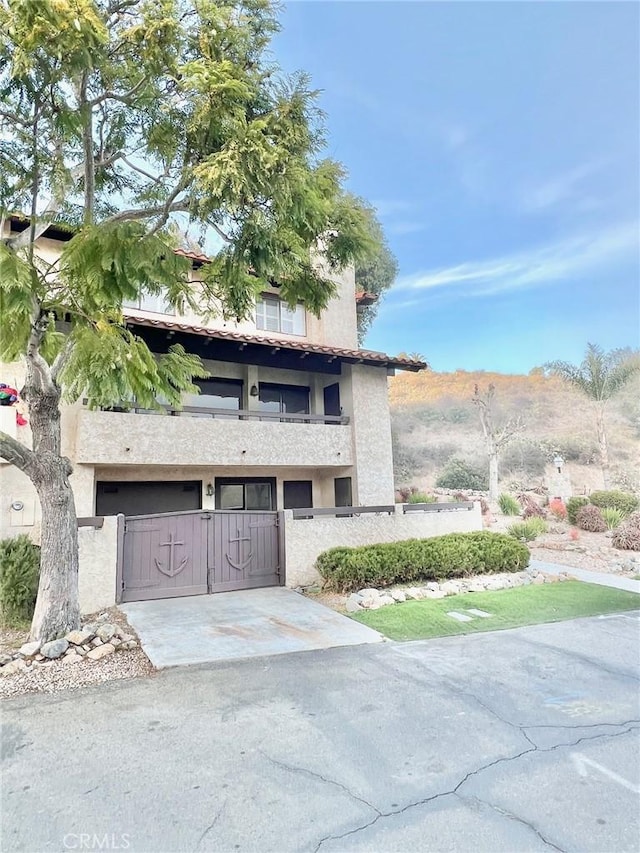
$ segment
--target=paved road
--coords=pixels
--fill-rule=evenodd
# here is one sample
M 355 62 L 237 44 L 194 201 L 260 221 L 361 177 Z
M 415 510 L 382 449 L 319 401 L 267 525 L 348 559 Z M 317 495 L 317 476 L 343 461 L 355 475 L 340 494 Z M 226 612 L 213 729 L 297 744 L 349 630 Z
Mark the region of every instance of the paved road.
M 73 695 L 12 700 L 4 704 L 2 851 L 128 850 L 135 851 L 275 851 L 474 851 L 637 851 L 640 845 L 638 653 L 640 621 L 635 613 L 435 641 L 351 647 L 166 671 L 152 679 L 88 689 Z

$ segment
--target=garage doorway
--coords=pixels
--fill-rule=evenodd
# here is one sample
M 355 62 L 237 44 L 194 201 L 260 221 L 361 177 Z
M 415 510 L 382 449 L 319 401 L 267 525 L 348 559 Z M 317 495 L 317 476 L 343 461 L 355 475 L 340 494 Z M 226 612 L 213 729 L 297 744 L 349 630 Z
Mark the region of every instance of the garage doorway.
M 198 510 L 202 508 L 202 481 L 134 481 L 112 482 L 99 481 L 97 485 L 96 498 L 96 515 L 101 516 L 121 514 L 129 516 L 182 511 Z

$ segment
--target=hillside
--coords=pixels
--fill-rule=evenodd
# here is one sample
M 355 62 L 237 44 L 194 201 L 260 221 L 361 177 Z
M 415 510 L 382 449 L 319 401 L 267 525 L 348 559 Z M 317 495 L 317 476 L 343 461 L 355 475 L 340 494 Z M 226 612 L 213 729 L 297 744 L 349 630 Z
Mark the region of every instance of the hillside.
M 471 399 L 476 383 L 482 392 L 491 384 L 495 385 L 496 420 L 498 424 L 518 415 L 524 420 L 524 431 L 503 453 L 500 478 L 504 484 L 532 487 L 540 484 L 556 450 L 564 457 L 576 493 L 602 487 L 602 477 L 598 462 L 597 445 L 591 403 L 556 377 L 545 377 L 541 370 L 534 370 L 528 375 L 508 375 L 481 371 L 444 373 L 429 370 L 414 374 L 401 374 L 389 380 L 397 486 L 414 485 L 420 488 L 432 488 L 439 473 L 451 457 L 458 457 L 484 470 L 486 460 L 479 418 Z M 634 380 L 609 404 L 607 423 L 613 480 L 621 487 L 640 492 L 640 381 Z

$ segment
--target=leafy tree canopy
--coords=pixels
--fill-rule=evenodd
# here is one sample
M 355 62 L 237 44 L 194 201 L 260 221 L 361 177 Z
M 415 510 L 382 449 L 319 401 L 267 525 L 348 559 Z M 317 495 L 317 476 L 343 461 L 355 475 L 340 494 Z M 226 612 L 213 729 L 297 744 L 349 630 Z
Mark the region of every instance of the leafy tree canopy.
M 358 315 L 358 335 L 361 346 L 377 314 L 380 304 L 380 297 L 394 284 L 398 271 L 398 262 L 387 243 L 381 226 L 373 211 L 370 211 L 370 220 L 369 225 L 371 241 L 371 247 L 367 255 L 356 264 L 355 273 L 356 286 L 357 290 L 375 294 L 379 299 L 373 305 L 360 308 Z
M 265 280 L 277 280 L 282 297 L 292 305 L 300 300 L 318 314 L 336 289 L 332 282 L 311 260 L 320 246 L 330 271 L 372 255 L 380 235 L 372 233 L 369 212 L 344 190 L 342 166 L 320 156 L 325 138 L 315 93 L 304 75 L 286 78 L 265 53 L 278 26 L 274 5 L 265 0 L 0 0 L 0 215 L 4 228 L 0 242 L 0 296 L 4 327 L 0 356 L 8 360 L 29 353 L 32 368 L 63 387 L 69 399 L 84 393 L 95 406 L 135 394 L 143 405 L 152 405 L 158 392 L 174 403 L 202 368 L 178 346 L 163 359 L 155 360 L 143 342 L 122 326 L 122 303 L 145 293 L 161 293 L 179 311 L 189 308 L 205 318 L 216 312 L 246 318 Z M 202 271 L 203 284 L 195 291 L 190 283 L 190 262 L 172 252 L 179 242 L 176 226 L 216 237 L 219 247 Z M 73 233 L 58 259 L 36 252 L 33 245 L 51 223 L 67 223 Z M 9 233 L 6 223 L 10 213 L 26 213 L 25 230 Z M 70 334 L 56 332 L 54 317 L 70 318 Z

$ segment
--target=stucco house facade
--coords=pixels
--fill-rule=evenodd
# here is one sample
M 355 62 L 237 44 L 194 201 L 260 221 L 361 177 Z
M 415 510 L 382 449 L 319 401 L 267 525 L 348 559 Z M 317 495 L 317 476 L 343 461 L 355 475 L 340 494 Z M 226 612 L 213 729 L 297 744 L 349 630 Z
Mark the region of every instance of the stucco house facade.
M 349 268 L 335 278 L 338 292 L 318 319 L 299 305 L 292 311 L 279 297 L 277 287 L 265 286 L 251 318 L 239 324 L 216 318 L 205 324 L 196 315 L 178 316 L 155 296 L 124 308 L 127 324 L 159 354 L 176 342 L 200 356 L 211 378 L 198 381 L 202 393 L 185 398 L 182 411 L 142 412 L 133 404 L 108 411 L 90 411 L 82 401 L 64 407 L 62 418 L 63 451 L 74 464 L 72 479 L 78 516 L 134 515 L 191 510 L 281 510 L 293 508 L 391 504 L 394 498 L 390 421 L 387 394 L 387 377 L 398 369 L 421 370 L 421 362 L 358 349 L 357 309 L 368 296 L 356 293 L 354 270 Z M 36 494 L 25 476 L 3 461 L 0 521 L 3 536 L 25 531 L 37 538 L 39 510 Z M 38 252 L 52 260 L 69 234 L 52 226 L 38 242 Z M 30 427 L 17 425 L 13 408 L 1 408 L 2 428 L 29 445 Z M 24 375 L 21 364 L 0 364 L 0 381 L 20 389 Z M 192 277 L 196 288 L 199 270 L 207 260 L 203 254 L 184 251 L 192 262 Z M 16 218 L 11 226 L 18 231 L 25 226 Z

